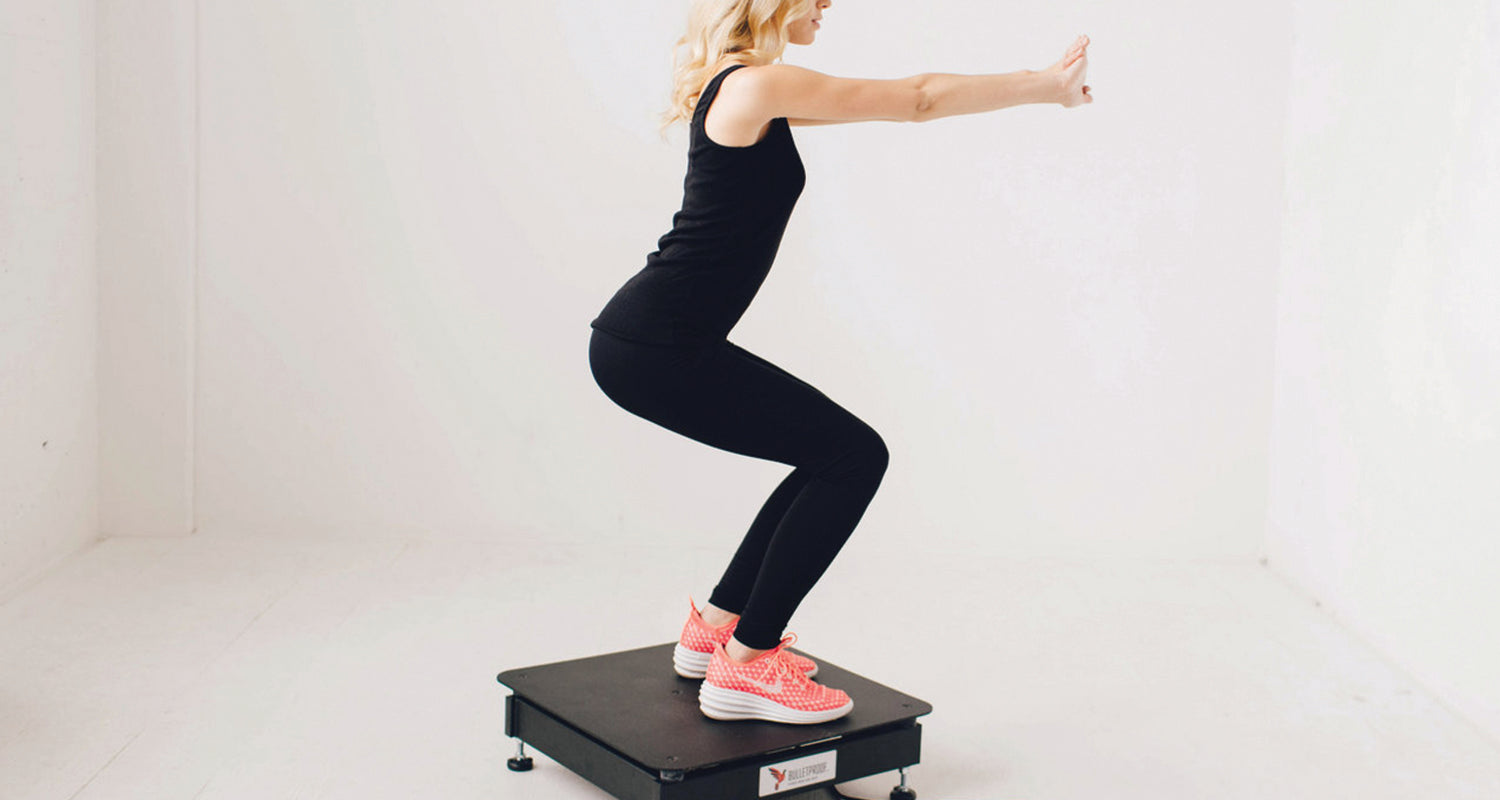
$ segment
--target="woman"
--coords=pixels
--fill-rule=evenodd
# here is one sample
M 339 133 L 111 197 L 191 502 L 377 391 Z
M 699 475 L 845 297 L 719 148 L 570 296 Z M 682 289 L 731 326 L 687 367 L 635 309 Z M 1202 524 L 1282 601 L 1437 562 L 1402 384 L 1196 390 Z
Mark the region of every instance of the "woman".
M 795 467 L 764 503 L 701 612 L 692 601 L 675 653 L 674 668 L 683 677 L 704 678 L 699 695 L 701 712 L 713 719 L 757 719 L 800 724 L 825 722 L 848 714 L 854 703 L 844 691 L 813 682 L 817 664 L 787 649 L 797 638 L 782 633 L 792 614 L 852 533 L 882 480 L 889 458 L 883 440 L 872 428 L 806 382 L 726 340 L 768 273 L 806 176 L 789 127 L 868 120 L 923 121 L 1035 102 L 1055 102 L 1067 107 L 1093 101 L 1084 80 L 1088 39 L 1081 35 L 1061 60 L 1047 70 L 988 75 L 925 74 L 890 80 L 839 78 L 778 62 L 787 44 L 812 45 L 831 0 L 696 0 L 683 43 L 691 46 L 691 59 L 677 66 L 672 108 L 663 123 L 686 119 L 691 132 L 682 206 L 643 269 L 626 281 L 592 322 L 589 357 L 594 380 L 611 400 L 635 415 L 710 446 Z

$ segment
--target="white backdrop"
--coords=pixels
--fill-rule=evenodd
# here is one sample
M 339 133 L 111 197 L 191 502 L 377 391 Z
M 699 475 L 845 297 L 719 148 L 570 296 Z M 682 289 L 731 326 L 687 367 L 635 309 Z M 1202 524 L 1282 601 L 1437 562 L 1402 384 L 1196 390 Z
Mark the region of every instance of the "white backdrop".
M 1500 555 L 1500 270 L 1500 103 L 1500 2 L 1465 0 L 1436 6 L 1406 1 L 1372 10 L 1355 3 L 1319 3 L 1296 7 L 1294 73 L 1288 105 L 1287 191 L 1278 311 L 1272 485 L 1266 533 L 1271 564 L 1335 615 L 1500 742 L 1500 591 L 1494 578 Z
M 809 178 L 772 276 L 732 338 L 816 384 L 881 430 L 892 449 L 892 467 L 849 548 L 932 548 L 956 554 L 1241 559 L 1265 553 L 1269 565 L 1496 738 L 1500 738 L 1496 593 L 1500 297 L 1494 264 L 1500 154 L 1500 8 L 1493 0 L 1283 3 L 1233 9 L 1174 2 L 1037 9 L 952 2 L 913 18 L 913 4 L 871 0 L 831 8 L 816 46 L 790 50 L 788 61 L 851 77 L 1044 68 L 1080 31 L 1090 34 L 1095 105 L 1070 110 L 1037 106 L 916 125 L 869 123 L 794 129 Z M 97 535 L 232 530 L 252 536 L 473 537 L 497 541 L 621 541 L 728 552 L 786 467 L 711 450 L 627 415 L 596 390 L 586 366 L 587 321 L 654 246 L 680 200 L 685 137 L 654 134 L 684 3 L 266 2 L 113 2 L 0 3 L 10 60 L 0 60 L 1 124 L 0 287 L 0 599 Z
M 96 359 L 98 284 L 95 271 L 95 139 L 94 4 L 73 0 L 42 7 L 0 1 L 0 231 L 0 602 L 5 602 L 18 587 L 98 538 L 99 431 Z
M 588 321 L 653 248 L 680 202 L 685 131 L 657 138 L 654 115 L 666 102 L 669 56 L 686 4 L 668 0 L 638 4 L 418 2 L 205 4 L 200 10 L 201 155 L 197 524 L 282 535 L 404 535 L 715 544 L 729 552 L 787 466 L 716 451 L 628 415 L 600 393 L 587 370 Z M 927 71 L 977 73 L 1046 68 L 1080 32 L 1089 32 L 1095 105 L 1073 110 L 1037 105 L 916 125 L 880 122 L 793 129 L 809 176 L 772 274 L 731 339 L 815 384 L 886 436 L 893 463 L 851 547 L 928 547 L 963 552 L 1247 558 L 1259 552 L 1264 524 L 1287 31 L 1284 6 L 1257 7 L 1225 38 L 1201 40 L 1214 11 L 1173 2 L 1147 12 L 1102 4 L 1063 11 L 973 3 L 912 19 L 910 3 L 835 4 L 813 47 L 792 47 L 785 60 L 843 76 L 893 77 Z M 1265 66 L 1210 75 L 1183 68 L 1198 59 Z

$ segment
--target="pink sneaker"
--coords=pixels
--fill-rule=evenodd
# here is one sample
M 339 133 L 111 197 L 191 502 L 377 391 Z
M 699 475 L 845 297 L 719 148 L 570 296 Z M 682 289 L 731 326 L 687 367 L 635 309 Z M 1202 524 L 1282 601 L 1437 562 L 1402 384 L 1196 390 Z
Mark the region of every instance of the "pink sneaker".
M 679 641 L 674 650 L 674 669 L 682 678 L 703 679 L 715 647 L 727 645 L 737 625 L 738 619 L 718 628 L 711 627 L 703 619 L 694 602 L 690 596 L 690 612 L 682 630 Z M 818 673 L 818 666 L 814 661 L 799 654 L 786 651 L 785 657 L 810 678 Z
M 716 720 L 740 720 L 755 719 L 794 724 L 812 724 L 830 721 L 844 716 L 852 710 L 853 702 L 848 693 L 812 682 L 786 658 L 787 649 L 796 639 L 795 634 L 788 634 L 777 647 L 744 664 L 731 660 L 722 645 L 715 647 L 699 694 L 700 709 L 704 715 Z

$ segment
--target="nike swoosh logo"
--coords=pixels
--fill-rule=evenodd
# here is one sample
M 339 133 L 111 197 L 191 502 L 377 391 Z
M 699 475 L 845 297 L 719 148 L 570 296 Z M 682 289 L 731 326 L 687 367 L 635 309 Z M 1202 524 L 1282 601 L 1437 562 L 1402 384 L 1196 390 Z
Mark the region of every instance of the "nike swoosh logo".
M 780 693 L 782 690 L 782 680 L 778 679 L 775 683 L 767 683 L 748 678 L 743 678 L 747 682 L 760 688 L 772 694 Z

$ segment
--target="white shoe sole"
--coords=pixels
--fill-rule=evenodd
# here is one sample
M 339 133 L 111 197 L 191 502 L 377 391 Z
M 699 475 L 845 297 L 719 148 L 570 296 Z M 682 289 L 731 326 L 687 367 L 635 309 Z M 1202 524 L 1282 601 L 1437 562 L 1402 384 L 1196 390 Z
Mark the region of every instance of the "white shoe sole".
M 718 687 L 705 682 L 700 688 L 699 697 L 700 709 L 706 716 L 718 720 L 750 720 L 754 719 L 793 724 L 816 724 L 840 718 L 850 713 L 853 707 L 852 697 L 845 705 L 838 708 L 820 711 L 808 711 L 793 709 L 752 693 Z
M 685 647 L 679 642 L 674 649 L 674 670 L 682 677 L 693 679 L 702 679 L 706 677 L 706 671 L 712 656 L 712 653 L 699 653 Z
M 705 679 L 708 665 L 712 657 L 712 653 L 700 653 L 685 647 L 679 642 L 674 649 L 674 670 L 682 677 L 692 679 Z M 813 669 L 805 674 L 810 678 L 814 677 L 818 674 L 819 668 L 815 661 Z

